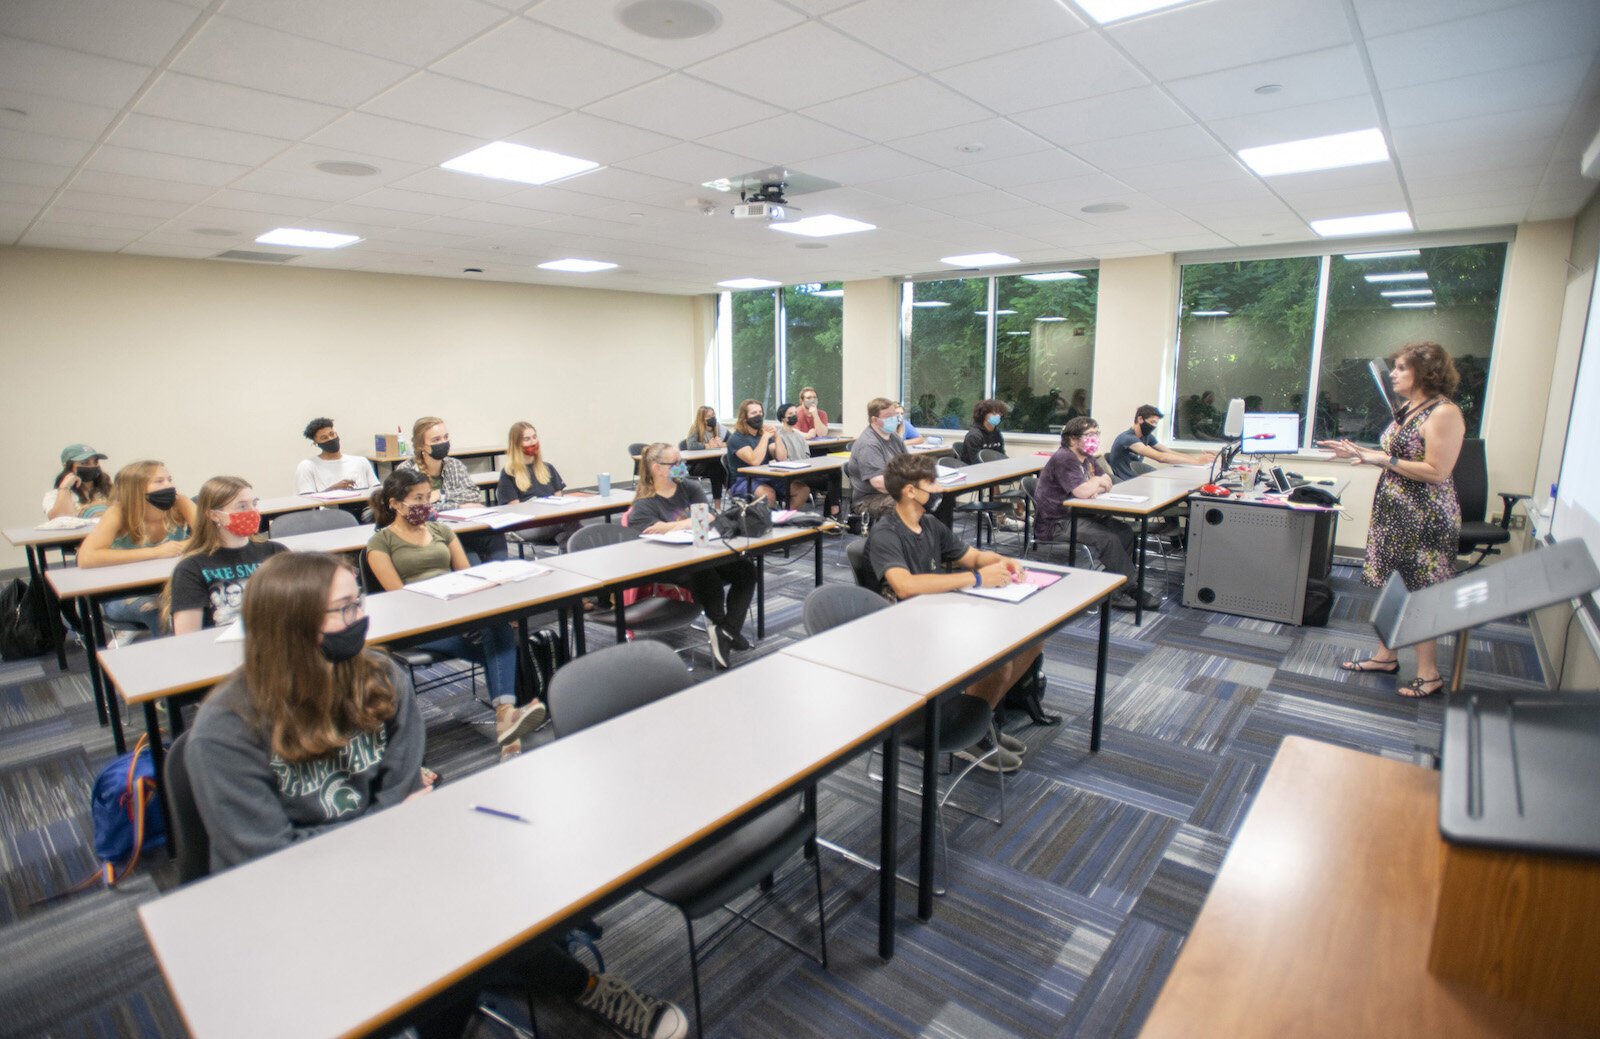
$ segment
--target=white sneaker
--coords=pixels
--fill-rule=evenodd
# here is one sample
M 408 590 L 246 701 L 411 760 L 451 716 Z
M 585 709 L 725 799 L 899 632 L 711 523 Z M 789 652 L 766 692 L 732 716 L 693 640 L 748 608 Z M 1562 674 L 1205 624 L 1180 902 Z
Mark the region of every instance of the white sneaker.
M 547 710 L 543 702 L 535 700 L 521 707 L 509 704 L 496 704 L 496 741 L 503 747 L 532 733 L 545 721 Z
M 688 1031 L 687 1018 L 675 1004 L 639 992 L 611 974 L 597 975 L 589 989 L 575 1001 L 577 1005 L 602 1018 L 620 1035 L 634 1039 L 684 1039 Z

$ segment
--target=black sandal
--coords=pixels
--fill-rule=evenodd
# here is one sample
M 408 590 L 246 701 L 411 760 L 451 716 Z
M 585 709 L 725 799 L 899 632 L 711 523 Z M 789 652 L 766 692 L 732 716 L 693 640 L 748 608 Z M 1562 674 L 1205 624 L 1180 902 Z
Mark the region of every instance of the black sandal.
M 1399 673 L 1398 658 L 1390 661 L 1381 661 L 1370 656 L 1359 660 L 1342 662 L 1340 666 L 1343 671 L 1360 673 L 1394 675 Z M 1370 664 L 1386 665 L 1388 666 L 1365 666 Z
M 1444 689 L 1444 681 L 1442 677 L 1427 680 L 1419 676 L 1398 688 L 1399 695 L 1409 698 L 1424 698 L 1438 693 Z M 1428 689 L 1428 685 L 1435 688 Z

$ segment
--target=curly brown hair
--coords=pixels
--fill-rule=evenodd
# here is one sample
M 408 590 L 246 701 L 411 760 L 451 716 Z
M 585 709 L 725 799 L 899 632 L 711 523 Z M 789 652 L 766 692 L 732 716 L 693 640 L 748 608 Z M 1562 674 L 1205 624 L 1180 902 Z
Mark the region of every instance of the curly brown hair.
M 978 402 L 974 407 L 972 414 L 972 426 L 980 428 L 984 428 L 987 415 L 997 412 L 1003 419 L 1009 412 L 1009 407 L 1002 401 L 995 399 L 985 399 Z
M 1429 341 L 1412 341 L 1401 346 L 1389 359 L 1390 367 L 1402 360 L 1407 364 L 1418 387 L 1428 394 L 1452 398 L 1459 384 L 1460 376 L 1452 357 L 1440 344 Z

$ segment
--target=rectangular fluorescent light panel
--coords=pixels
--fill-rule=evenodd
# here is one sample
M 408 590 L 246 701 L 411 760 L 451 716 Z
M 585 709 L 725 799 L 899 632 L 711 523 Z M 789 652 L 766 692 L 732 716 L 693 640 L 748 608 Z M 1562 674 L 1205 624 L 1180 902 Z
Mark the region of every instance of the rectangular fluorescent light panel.
M 941 258 L 941 262 L 947 264 L 959 267 L 982 267 L 1014 264 L 1020 262 L 1017 258 L 1002 254 L 991 252 L 956 255 Z
M 916 308 L 935 308 L 948 307 L 950 303 L 943 301 L 927 300 L 929 301 L 919 301 L 913 302 L 912 306 Z
M 824 214 L 796 221 L 768 224 L 771 230 L 808 237 L 825 237 L 859 232 L 877 229 L 875 225 L 832 214 Z
M 1227 310 L 1195 310 L 1189 312 L 1190 316 L 1201 317 L 1224 316 L 1229 316 L 1230 312 Z
M 1038 282 L 1048 282 L 1070 280 L 1082 280 L 1085 276 L 1075 272 L 1066 271 L 1062 272 L 1054 272 L 1022 275 L 1023 280 Z
M 739 278 L 717 282 L 719 287 L 738 290 L 747 290 L 778 287 L 782 282 L 756 278 Z
M 567 272 L 590 273 L 617 268 L 617 264 L 608 262 L 573 258 L 568 258 L 544 263 L 537 265 L 541 269 Z
M 1383 283 L 1427 280 L 1428 276 L 1427 272 L 1398 272 L 1396 273 L 1370 274 L 1363 276 L 1368 283 Z
M 841 287 L 840 289 L 818 290 L 810 293 L 811 297 L 830 298 L 842 298 L 844 295 L 844 291 Z
M 1384 251 L 1354 254 L 1345 254 L 1342 258 L 1347 261 L 1364 261 L 1404 257 L 1420 257 L 1420 250 L 1416 249 Z
M 1385 298 L 1417 297 L 1422 296 L 1430 296 L 1434 293 L 1432 289 L 1406 289 L 1402 290 L 1383 291 L 1379 294 Z
M 1104 25 L 1152 12 L 1193 2 L 1195 0 L 1076 0 L 1076 5 L 1098 23 Z
M 1043 316 L 1034 319 L 1036 323 L 1044 323 L 1063 322 L 1067 320 L 1066 318 L 1059 316 Z
M 1425 302 L 1400 302 L 1392 303 L 1391 307 L 1396 309 L 1413 308 L 1431 308 L 1436 305 L 1435 301 L 1427 301 Z
M 332 249 L 341 248 L 362 240 L 359 236 L 296 228 L 278 228 L 256 238 L 255 243 L 262 244 L 323 249 Z
M 1398 211 L 1385 213 L 1311 221 L 1310 228 L 1321 237 L 1331 237 L 1413 230 L 1413 225 L 1408 213 Z
M 543 185 L 591 171 L 599 167 L 597 162 L 502 141 L 489 144 L 442 163 L 440 168 L 491 178 L 537 185 Z
M 1347 167 L 1385 161 L 1389 156 L 1382 132 L 1375 128 L 1257 147 L 1241 149 L 1237 154 L 1253 171 L 1264 177 Z

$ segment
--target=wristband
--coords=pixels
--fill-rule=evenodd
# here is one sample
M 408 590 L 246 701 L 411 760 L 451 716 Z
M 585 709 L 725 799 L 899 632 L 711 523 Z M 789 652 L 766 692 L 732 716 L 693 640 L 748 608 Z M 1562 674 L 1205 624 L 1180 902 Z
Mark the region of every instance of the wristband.
M 981 587 L 982 581 L 981 572 L 976 569 L 973 571 L 974 581 L 974 588 Z

